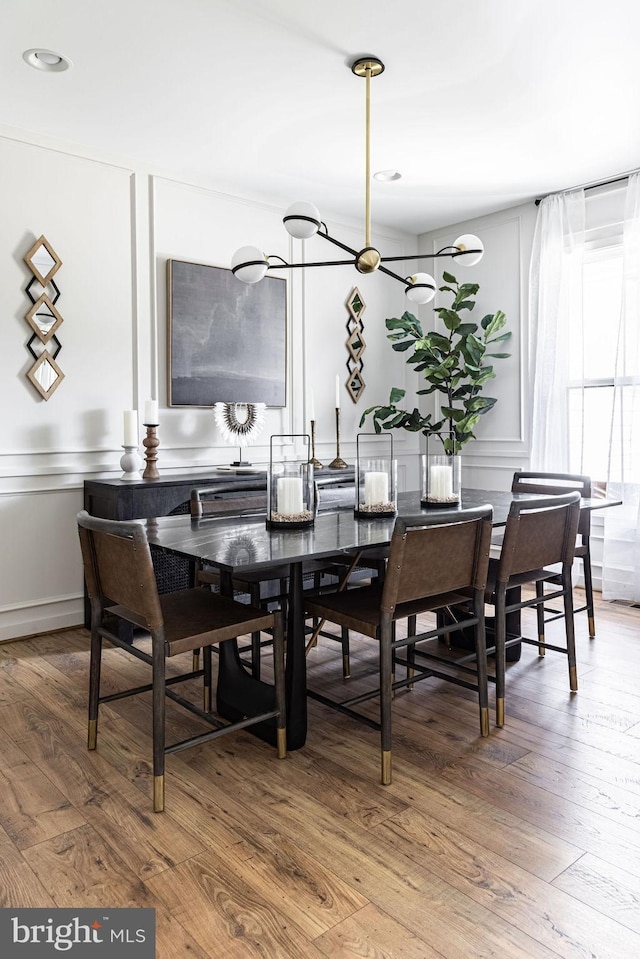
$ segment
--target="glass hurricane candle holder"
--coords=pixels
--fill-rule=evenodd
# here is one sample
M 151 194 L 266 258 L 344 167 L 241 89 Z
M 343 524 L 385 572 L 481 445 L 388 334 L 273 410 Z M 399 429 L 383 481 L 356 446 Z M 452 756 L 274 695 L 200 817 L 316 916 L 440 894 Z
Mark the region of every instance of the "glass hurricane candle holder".
M 300 528 L 312 525 L 314 521 L 314 498 L 313 467 L 310 461 L 310 439 L 308 434 L 275 435 L 270 438 L 270 455 L 267 494 L 267 527 L 275 529 Z M 283 440 L 303 440 L 306 455 L 297 459 L 282 461 L 276 459 Z
M 428 508 L 451 508 L 461 505 L 461 458 L 459 454 L 450 453 L 446 451 L 439 437 L 435 436 L 431 441 L 432 446 L 430 450 L 430 437 L 427 438 L 427 452 L 421 456 L 422 463 L 421 506 Z M 433 448 L 436 442 L 438 447 Z
M 397 463 L 393 456 L 393 438 L 389 435 L 383 436 L 373 433 L 359 433 L 357 437 L 355 516 L 362 518 L 375 518 L 395 515 L 397 508 Z M 377 445 L 389 445 L 386 451 L 382 450 L 374 456 L 362 452 L 360 446 L 362 437 L 366 437 L 369 443 L 374 437 Z

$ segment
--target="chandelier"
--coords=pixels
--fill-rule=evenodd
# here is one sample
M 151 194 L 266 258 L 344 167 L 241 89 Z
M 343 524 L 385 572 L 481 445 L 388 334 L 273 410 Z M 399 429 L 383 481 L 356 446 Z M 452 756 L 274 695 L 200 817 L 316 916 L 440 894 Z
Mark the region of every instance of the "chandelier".
M 384 63 L 373 55 L 356 59 L 351 67 L 353 74 L 366 79 L 366 159 L 365 182 L 365 245 L 360 251 L 356 251 L 330 235 L 317 207 L 309 202 L 295 202 L 286 210 L 283 222 L 288 234 L 297 239 L 307 239 L 316 235 L 349 254 L 350 259 L 344 259 L 299 263 L 289 263 L 277 255 L 267 255 L 254 246 L 241 247 L 233 256 L 231 267 L 233 274 L 241 281 L 250 284 L 261 281 L 269 270 L 352 265 L 362 274 L 369 274 L 378 270 L 403 284 L 409 300 L 417 304 L 425 304 L 435 296 L 436 282 L 430 274 L 420 272 L 404 277 L 384 265 L 409 260 L 436 259 L 444 257 L 458 258 L 467 265 L 475 265 L 482 257 L 484 249 L 480 240 L 472 234 L 466 234 L 457 238 L 452 246 L 446 246 L 435 253 L 385 257 L 371 245 L 370 150 L 370 80 L 384 72 Z

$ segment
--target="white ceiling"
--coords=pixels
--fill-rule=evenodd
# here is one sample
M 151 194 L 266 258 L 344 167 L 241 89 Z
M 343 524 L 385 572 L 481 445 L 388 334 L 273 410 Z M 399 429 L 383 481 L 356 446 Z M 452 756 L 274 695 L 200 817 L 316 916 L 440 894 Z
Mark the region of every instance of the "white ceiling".
M 418 233 L 503 208 L 548 192 L 616 175 L 640 167 L 640 69 L 640 4 L 635 0 L 399 0 L 110 0 L 4 0 L 0 17 L 0 123 L 154 164 L 162 171 L 206 179 L 217 188 L 286 205 L 299 198 L 358 219 L 363 216 L 365 81 L 352 75 L 349 64 L 359 55 L 372 54 L 384 60 L 386 71 L 372 82 L 372 170 L 398 168 L 404 177 L 394 184 L 372 183 L 373 221 Z M 23 63 L 24 49 L 46 47 L 70 57 L 74 67 L 65 73 L 44 74 Z

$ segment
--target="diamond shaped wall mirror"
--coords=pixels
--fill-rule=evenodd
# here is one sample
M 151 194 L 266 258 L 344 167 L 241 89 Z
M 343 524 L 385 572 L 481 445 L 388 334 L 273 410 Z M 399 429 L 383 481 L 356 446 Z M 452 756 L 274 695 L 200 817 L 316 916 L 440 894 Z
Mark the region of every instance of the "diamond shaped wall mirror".
M 27 372 L 27 377 L 43 399 L 48 400 L 63 379 L 64 374 L 56 362 L 56 358 L 62 348 L 56 334 L 64 319 L 54 305 L 60 296 L 60 292 L 53 278 L 62 265 L 62 261 L 45 237 L 41 236 L 24 256 L 24 260 L 33 275 L 25 290 L 32 306 L 24 316 L 33 333 L 27 345 L 28 350 L 34 358 L 35 362 Z

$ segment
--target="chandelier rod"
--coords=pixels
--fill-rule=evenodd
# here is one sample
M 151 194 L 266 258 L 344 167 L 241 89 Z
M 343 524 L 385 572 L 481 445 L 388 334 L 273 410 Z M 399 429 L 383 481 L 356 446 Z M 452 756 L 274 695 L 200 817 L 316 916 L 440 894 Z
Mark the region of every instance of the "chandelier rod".
M 366 125 L 365 148 L 366 152 L 365 169 L 365 247 L 371 247 L 371 191 L 370 180 L 371 176 L 370 163 L 370 87 L 372 71 L 371 64 L 366 64 Z

